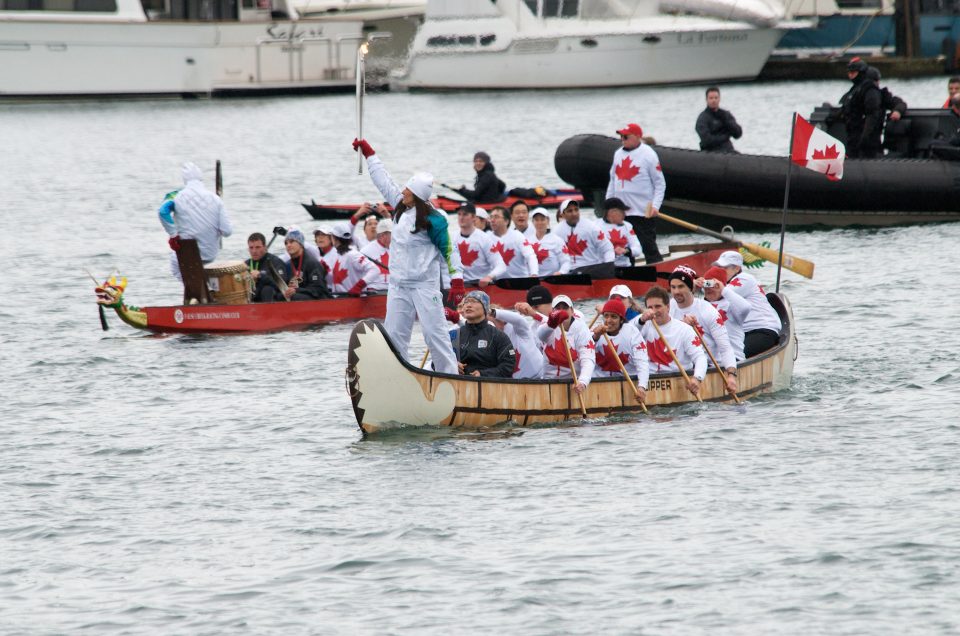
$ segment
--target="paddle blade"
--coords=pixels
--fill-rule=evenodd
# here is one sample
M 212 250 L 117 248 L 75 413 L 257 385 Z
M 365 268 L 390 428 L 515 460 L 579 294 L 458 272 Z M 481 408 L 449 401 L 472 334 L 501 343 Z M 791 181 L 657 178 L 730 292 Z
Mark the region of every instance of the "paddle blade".
M 615 274 L 616 278 L 633 281 L 652 282 L 656 282 L 658 278 L 656 268 L 651 266 L 640 266 L 638 267 L 619 267 L 615 268 Z
M 585 274 L 560 274 L 558 275 L 547 276 L 542 279 L 546 283 L 553 285 L 592 285 L 593 281 L 589 275 Z
M 782 266 L 807 278 L 813 278 L 815 263 L 789 254 L 784 251 Z M 750 252 L 763 259 L 775 264 L 779 262 L 779 255 L 777 250 L 750 243 L 742 243 L 742 246 Z
M 103 331 L 108 331 L 109 327 L 107 321 L 104 308 L 102 305 L 98 305 L 100 322 Z
M 525 278 L 507 278 L 494 281 L 494 284 L 499 288 L 508 290 L 523 291 L 527 290 L 541 283 L 540 279 L 536 277 L 527 277 Z

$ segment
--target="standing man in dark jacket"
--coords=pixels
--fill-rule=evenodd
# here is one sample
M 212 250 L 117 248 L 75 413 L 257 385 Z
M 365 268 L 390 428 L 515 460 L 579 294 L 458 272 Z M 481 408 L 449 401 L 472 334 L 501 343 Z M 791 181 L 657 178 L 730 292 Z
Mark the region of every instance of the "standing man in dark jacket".
M 511 378 L 516 368 L 516 355 L 512 343 L 507 335 L 488 322 L 490 299 L 484 291 L 473 290 L 466 295 L 460 305 L 460 313 L 466 322 L 460 328 L 454 339 L 454 344 L 459 362 L 460 374 L 482 377 L 494 377 Z
M 882 155 L 881 137 L 884 120 L 881 92 L 876 83 L 867 75 L 868 65 L 858 57 L 854 57 L 847 66 L 848 77 L 853 84 L 851 88 L 841 99 L 841 113 L 845 122 L 847 135 L 846 144 L 847 156 L 851 158 L 876 158 Z
M 481 151 L 476 153 L 473 160 L 474 168 L 477 174 L 474 189 L 470 190 L 465 186 L 455 190 L 470 202 L 475 203 L 489 203 L 500 202 L 505 198 L 504 193 L 507 185 L 496 176 L 494 167 L 491 162 L 490 157 L 487 153 Z
M 730 138 L 739 139 L 742 135 L 742 129 L 730 112 L 719 108 L 720 100 L 720 91 L 718 87 L 713 86 L 706 89 L 706 108 L 698 117 L 696 124 L 696 130 L 700 138 L 700 147 L 702 151 L 710 151 L 736 153 Z

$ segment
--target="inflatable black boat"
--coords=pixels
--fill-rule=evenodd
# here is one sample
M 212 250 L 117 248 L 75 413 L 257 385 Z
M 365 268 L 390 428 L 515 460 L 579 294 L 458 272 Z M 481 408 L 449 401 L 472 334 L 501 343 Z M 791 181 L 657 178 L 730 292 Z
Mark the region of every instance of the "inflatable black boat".
M 895 127 L 888 128 L 885 143 L 889 153 L 883 160 L 846 159 L 842 181 L 831 181 L 814 172 L 795 166 L 792 171 L 787 223 L 792 226 L 880 226 L 955 221 L 960 220 L 960 161 L 931 158 L 931 139 L 951 138 L 960 120 L 945 110 L 911 110 Z M 780 226 L 788 157 L 711 153 L 655 145 L 668 186 L 663 211 L 715 230 L 728 224 L 740 229 Z M 619 140 L 601 135 L 577 135 L 562 142 L 555 153 L 555 168 L 560 178 L 581 190 L 585 196 L 602 201 L 608 181 L 613 154 L 619 146 Z M 825 106 L 816 110 L 810 119 L 843 141 L 843 125 L 835 123 L 835 109 Z M 662 223 L 661 231 L 674 233 L 677 227 Z

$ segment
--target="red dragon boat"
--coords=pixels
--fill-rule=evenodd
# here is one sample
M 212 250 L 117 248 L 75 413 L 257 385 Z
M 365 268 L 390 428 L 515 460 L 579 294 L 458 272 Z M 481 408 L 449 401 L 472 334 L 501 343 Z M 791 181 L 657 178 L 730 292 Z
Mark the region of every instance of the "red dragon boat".
M 139 307 L 127 303 L 124 297 L 127 285 L 127 279 L 114 276 L 97 288 L 98 305 L 114 309 L 121 320 L 132 327 L 156 333 L 191 333 L 198 334 L 260 333 L 309 327 L 334 322 L 385 317 L 386 293 L 355 297 L 342 297 L 309 301 L 233 304 L 203 304 Z M 509 307 L 526 299 L 526 289 L 541 283 L 555 294 L 565 294 L 574 300 L 607 297 L 614 285 L 625 284 L 639 297 L 655 284 L 666 287 L 666 277 L 681 263 L 702 273 L 717 259 L 722 251 L 737 248 L 731 242 L 670 246 L 666 260 L 651 266 L 617 268 L 617 279 L 593 279 L 583 274 L 500 280 L 485 288 L 494 303 Z
M 478 207 L 488 210 L 496 206 L 509 207 L 519 200 L 531 207 L 557 208 L 563 200 L 570 199 L 583 203 L 583 197 L 580 191 L 568 189 L 550 190 L 546 196 L 534 198 L 509 196 L 500 202 L 474 204 Z M 361 208 L 363 204 L 319 204 L 312 200 L 310 204 L 301 204 L 311 215 L 315 220 L 344 220 L 349 218 Z M 457 210 L 463 204 L 465 200 L 439 195 L 431 200 L 432 205 L 439 210 L 450 212 Z M 387 206 L 388 211 L 393 209 Z

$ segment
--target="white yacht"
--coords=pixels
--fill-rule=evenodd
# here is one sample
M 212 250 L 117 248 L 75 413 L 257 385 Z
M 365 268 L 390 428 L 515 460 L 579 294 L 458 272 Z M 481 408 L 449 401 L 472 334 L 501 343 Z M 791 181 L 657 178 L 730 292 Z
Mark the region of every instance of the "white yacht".
M 702 82 L 755 78 L 788 25 L 784 22 L 782 5 L 762 0 L 629 0 L 428 0 L 425 21 L 415 37 L 406 67 L 395 74 L 391 85 L 398 88 L 432 89 L 571 88 Z
M 346 88 L 354 86 L 357 48 L 365 41 L 362 21 L 346 13 L 304 20 L 287 0 L 0 0 L 0 97 L 21 96 L 173 95 L 206 95 L 257 92 L 284 92 Z

